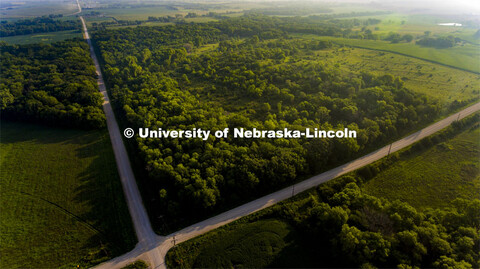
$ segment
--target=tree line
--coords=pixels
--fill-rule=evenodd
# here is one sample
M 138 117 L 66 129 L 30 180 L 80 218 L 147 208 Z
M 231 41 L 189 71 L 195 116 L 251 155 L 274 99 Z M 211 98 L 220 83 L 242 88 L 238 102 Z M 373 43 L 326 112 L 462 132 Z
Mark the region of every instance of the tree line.
M 50 44 L 10 45 L 4 42 L 0 42 L 0 89 L 1 100 L 0 109 L 2 118 L 28 121 L 41 122 L 52 125 L 67 126 L 79 128 L 99 128 L 105 126 L 105 116 L 101 108 L 102 98 L 98 90 L 96 80 L 96 71 L 89 54 L 89 48 L 86 42 L 80 39 L 74 39 Z
M 0 37 L 4 37 L 11 36 L 32 34 L 37 33 L 52 32 L 70 30 L 81 30 L 81 24 L 79 20 L 61 20 L 55 19 L 51 16 L 44 16 L 30 19 L 18 20 L 12 22 L 4 21 L 0 21 Z

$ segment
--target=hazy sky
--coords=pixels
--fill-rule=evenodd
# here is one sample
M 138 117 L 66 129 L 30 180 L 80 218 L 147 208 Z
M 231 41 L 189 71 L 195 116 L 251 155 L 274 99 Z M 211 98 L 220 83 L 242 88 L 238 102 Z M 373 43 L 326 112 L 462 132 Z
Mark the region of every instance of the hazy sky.
M 455 11 L 459 10 L 470 13 L 480 13 L 480 0 L 454 0 L 450 1 L 442 0 L 425 0 L 417 1 L 413 0 L 397 1 L 390 1 L 380 1 L 383 2 L 389 2 L 394 5 L 403 6 L 408 6 L 408 5 L 421 7 L 431 9 L 439 9 L 449 11 L 447 10 Z

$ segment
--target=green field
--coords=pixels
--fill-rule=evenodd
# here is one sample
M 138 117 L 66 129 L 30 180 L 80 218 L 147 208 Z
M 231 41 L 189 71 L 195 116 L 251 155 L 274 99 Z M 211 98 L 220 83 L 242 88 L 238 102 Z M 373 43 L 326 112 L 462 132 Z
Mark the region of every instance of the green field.
M 229 226 L 220 228 L 203 236 L 196 238 L 194 244 L 183 244 L 181 248 L 173 248 L 167 255 L 167 266 L 174 267 L 168 263 L 173 257 L 182 257 L 181 260 L 175 260 L 184 268 L 244 268 L 279 267 L 309 267 L 309 256 L 303 255 L 305 259 L 296 260 L 290 259 L 292 256 L 296 258 L 300 257 L 304 254 L 308 253 L 308 249 L 305 249 L 299 244 L 296 232 L 290 225 L 283 221 L 272 219 L 267 219 L 248 223 L 239 222 Z
M 42 16 L 52 14 L 61 14 L 68 15 L 73 13 L 77 11 L 77 5 L 75 1 L 58 1 L 50 0 L 28 1 L 20 1 L 6 0 L 2 2 L 2 7 L 0 10 L 0 17 L 5 18 L 26 18 L 31 17 Z M 8 4 L 14 4 L 8 8 L 3 8 Z
M 387 41 L 375 40 L 368 40 L 352 39 L 333 37 L 309 35 L 294 35 L 308 39 L 313 39 L 328 40 L 341 45 L 351 46 L 390 52 L 398 53 L 453 67 L 477 73 L 480 73 L 480 48 L 475 45 L 467 44 L 446 49 L 440 49 L 423 47 L 410 43 L 401 43 L 393 44 Z
M 456 198 L 472 199 L 477 198 L 480 190 L 480 127 L 466 131 L 423 152 L 415 153 L 407 158 L 403 158 L 392 166 L 380 173 L 365 184 L 364 189 L 368 194 L 392 200 L 399 200 L 407 202 L 417 208 L 433 207 L 435 208 L 447 206 Z
M 68 130 L 23 123 L 14 123 L 1 121 L 0 164 L 0 249 L 1 255 L 0 268 L 53 268 L 57 267 L 72 268 L 77 266 L 86 267 L 129 251 L 136 244 L 130 217 L 127 210 L 107 130 L 91 131 Z
M 43 33 L 34 34 L 26 35 L 22 35 L 7 37 L 0 38 L 0 41 L 4 41 L 10 44 L 22 44 L 45 43 L 51 43 L 64 40 L 78 37 L 81 38 L 82 34 L 80 30 L 69 30 L 67 31 L 63 31 Z
M 339 65 L 343 72 L 354 72 L 357 70 L 369 70 L 379 75 L 387 73 L 400 77 L 404 81 L 407 88 L 417 92 L 423 93 L 439 100 L 443 103 L 450 103 L 455 100 L 462 101 L 472 100 L 474 98 L 478 98 L 480 86 L 480 75 L 476 75 L 468 72 L 397 54 L 366 49 L 354 48 L 342 48 L 344 49 L 323 50 L 316 52 L 315 56 L 323 61 Z

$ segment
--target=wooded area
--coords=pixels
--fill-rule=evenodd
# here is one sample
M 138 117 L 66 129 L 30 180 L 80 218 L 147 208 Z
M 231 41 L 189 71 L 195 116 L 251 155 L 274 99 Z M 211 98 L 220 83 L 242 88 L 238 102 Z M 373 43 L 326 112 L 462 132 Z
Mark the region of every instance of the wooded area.
M 135 147 L 142 159 L 142 170 L 149 176 L 145 183 L 156 215 L 168 215 L 171 220 L 183 221 L 186 214 L 193 219 L 203 217 L 208 213 L 248 200 L 345 161 L 366 149 L 378 146 L 438 116 L 439 108 L 435 101 L 406 89 L 402 80 L 389 74 L 375 75 L 366 70 L 358 70 L 354 76 L 346 76 L 340 72 L 338 66 L 325 64 L 314 56 L 315 51 L 331 47 L 330 42 L 293 40 L 277 23 L 278 19 L 254 15 L 214 23 L 132 28 L 98 31 L 92 36 L 102 55 L 106 81 L 111 92 L 112 100 L 128 126 L 133 128 L 146 127 L 153 129 L 189 129 L 194 127 L 211 130 L 230 128 L 253 128 L 271 130 L 285 128 L 301 130 L 305 128 L 342 129 L 347 127 L 358 132 L 358 139 L 275 140 L 215 139 L 204 141 L 196 139 L 137 139 Z
M 379 173 L 391 166 L 395 166 L 400 159 L 423 152 L 429 148 L 443 145 L 464 132 L 470 132 L 480 127 L 478 114 L 456 123 L 444 130 L 415 144 L 405 151 L 398 153 L 346 175 L 323 184 L 285 202 L 263 210 L 240 220 L 230 225 L 181 244 L 167 254 L 167 266 L 174 268 L 240 267 L 246 265 L 253 267 L 262 267 L 351 268 L 478 268 L 479 264 L 478 244 L 480 244 L 479 225 L 480 200 L 450 197 L 448 205 L 438 208 L 428 206 L 419 209 L 399 200 L 381 199 L 366 193 L 363 187 Z M 290 225 L 286 236 L 278 238 L 279 231 L 265 227 L 260 231 L 250 231 L 246 228 L 267 221 L 272 224 L 280 221 Z
M 69 126 L 77 128 L 99 128 L 105 126 L 105 116 L 101 108 L 102 98 L 97 88 L 95 68 L 89 54 L 88 44 L 79 38 L 55 43 L 51 45 L 42 44 L 22 45 L 9 45 L 0 41 L 0 67 L 2 71 L 0 75 L 0 89 L 1 101 L 0 106 L 2 118 L 46 123 L 50 125 L 61 126 Z

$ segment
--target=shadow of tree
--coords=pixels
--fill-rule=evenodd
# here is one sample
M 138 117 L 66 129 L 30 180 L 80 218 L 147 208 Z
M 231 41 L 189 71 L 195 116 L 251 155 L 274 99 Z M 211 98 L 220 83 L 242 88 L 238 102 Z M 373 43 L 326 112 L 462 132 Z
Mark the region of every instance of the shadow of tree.
M 85 141 L 85 145 L 77 149 L 76 154 L 78 158 L 93 158 L 88 168 L 78 175 L 81 184 L 75 189 L 74 201 L 81 203 L 87 203 L 91 209 L 80 216 L 83 219 L 97 228 L 101 233 L 98 237 L 94 237 L 85 245 L 94 244 L 99 245 L 106 256 L 114 257 L 133 249 L 136 243 L 135 233 L 133 229 L 133 225 L 129 214 L 119 176 L 110 140 L 107 131 L 103 130 L 86 135 L 81 139 Z M 70 143 L 77 143 L 71 139 Z

